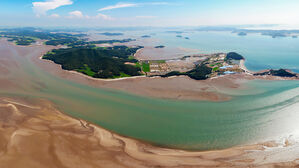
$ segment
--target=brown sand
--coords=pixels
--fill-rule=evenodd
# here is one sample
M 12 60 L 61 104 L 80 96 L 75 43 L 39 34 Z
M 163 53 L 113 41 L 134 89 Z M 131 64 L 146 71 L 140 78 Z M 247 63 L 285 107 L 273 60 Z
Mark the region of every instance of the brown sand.
M 299 160 L 291 162 L 278 164 L 272 163 L 262 164 L 264 163 L 255 164 L 255 157 L 249 157 L 249 154 L 254 155 L 254 153 L 263 152 L 265 146 L 272 147 L 276 147 L 277 143 L 269 143 L 239 147 L 219 151 L 197 152 L 192 152 L 155 147 L 141 142 L 112 133 L 104 129 L 82 120 L 75 119 L 63 114 L 54 108 L 52 104 L 45 100 L 32 101 L 27 99 L 5 98 L 1 97 L 0 102 L 0 167 L 5 167 L 22 168 L 26 167 L 35 168 L 78 168 L 122 168 L 173 167 L 177 168 L 224 167 L 272 167 L 276 166 L 287 167 L 299 166 Z

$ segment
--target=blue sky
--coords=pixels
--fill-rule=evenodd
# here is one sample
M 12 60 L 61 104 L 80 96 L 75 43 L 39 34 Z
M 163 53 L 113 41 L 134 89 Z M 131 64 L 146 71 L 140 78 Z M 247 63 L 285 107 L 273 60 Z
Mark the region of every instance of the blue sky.
M 0 18 L 1 22 L 0 26 L 79 26 L 83 27 L 88 26 L 156 26 L 189 26 L 212 25 L 231 25 L 254 24 L 278 24 L 299 25 L 299 0 L 204 0 L 123 0 L 51 0 L 0 0 Z

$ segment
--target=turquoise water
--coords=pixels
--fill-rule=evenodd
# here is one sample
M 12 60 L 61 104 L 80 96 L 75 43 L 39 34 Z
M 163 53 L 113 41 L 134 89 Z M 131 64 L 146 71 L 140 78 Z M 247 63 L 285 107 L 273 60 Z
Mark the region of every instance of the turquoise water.
M 15 51 L 15 47 L 0 46 L 0 53 L 4 53 L 7 49 L 11 51 L 6 57 L 15 61 L 18 65 L 10 69 L 11 73 L 6 74 L 2 74 L 1 79 L 7 78 L 20 86 L 14 89 L 9 90 L 0 88 L 1 95 L 22 96 L 48 99 L 54 102 L 60 110 L 75 117 L 79 117 L 94 123 L 123 135 L 135 138 L 159 145 L 169 147 L 193 150 L 204 150 L 228 148 L 237 145 L 241 145 L 248 144 L 287 137 L 291 135 L 299 135 L 298 128 L 299 124 L 299 81 L 252 81 L 247 83 L 247 89 L 240 91 L 236 90 L 224 93 L 233 96 L 232 100 L 219 103 L 203 101 L 199 102 L 195 101 L 179 101 L 155 99 L 136 96 L 121 92 L 101 89 L 75 83 L 52 75 L 32 63 L 32 59 L 30 54 L 25 56 Z
M 50 80 L 47 78 L 48 83 L 46 88 L 37 94 L 51 100 L 56 103 L 61 110 L 73 116 L 85 119 L 111 130 L 121 134 L 139 139 L 162 146 L 193 150 L 200 150 L 219 149 L 242 144 L 247 144 L 265 141 L 267 139 L 272 140 L 284 136 L 294 135 L 299 125 L 299 81 L 279 81 L 275 82 L 255 81 L 248 84 L 253 88 L 259 90 L 248 94 L 236 95 L 235 93 L 233 100 L 219 103 L 207 102 L 173 101 L 147 98 L 135 96 L 126 93 L 107 91 L 73 83 L 54 78 Z M 52 81 L 56 86 L 52 85 Z
M 294 71 L 299 73 L 299 38 L 293 38 L 289 37 L 281 38 L 273 38 L 269 36 L 263 36 L 259 34 L 249 34 L 246 36 L 239 36 L 230 32 L 215 32 L 187 31 L 181 35 L 184 37 L 188 37 L 191 39 L 189 40 L 175 37 L 178 34 L 171 33 L 167 33 L 164 31 L 160 31 L 151 37 L 159 39 L 159 42 L 156 42 L 156 45 L 164 45 L 170 47 L 181 47 L 186 48 L 197 49 L 204 53 L 227 52 L 232 52 L 230 51 L 238 52 L 246 58 L 246 65 L 249 70 L 256 71 L 273 68 L 275 69 L 284 68 L 290 69 Z

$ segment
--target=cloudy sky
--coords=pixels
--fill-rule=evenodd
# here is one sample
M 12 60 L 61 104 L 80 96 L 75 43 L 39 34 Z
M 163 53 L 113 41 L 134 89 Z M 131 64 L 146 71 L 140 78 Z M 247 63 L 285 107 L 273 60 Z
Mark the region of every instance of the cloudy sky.
M 79 26 L 83 27 L 102 26 L 157 26 L 189 26 L 212 25 L 231 25 L 254 24 L 276 24 L 299 25 L 299 0 L 160 0 L 126 0 L 122 1 L 116 0 L 0 0 L 0 26 Z

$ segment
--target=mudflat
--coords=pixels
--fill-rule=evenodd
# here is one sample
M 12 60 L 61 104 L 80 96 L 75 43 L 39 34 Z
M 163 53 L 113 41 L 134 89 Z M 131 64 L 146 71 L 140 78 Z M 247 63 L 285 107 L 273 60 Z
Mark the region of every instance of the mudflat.
M 79 119 L 73 118 L 62 113 L 50 102 L 46 100 L 36 100 L 21 98 L 1 97 L 0 100 L 0 140 L 1 144 L 0 149 L 0 167 L 6 167 L 23 168 L 23 166 L 45 168 L 49 167 L 65 168 L 84 167 L 97 168 L 134 167 L 138 168 L 153 167 L 175 167 L 180 168 L 191 167 L 242 167 L 255 166 L 272 167 L 279 166 L 283 167 L 298 166 L 299 160 L 285 163 L 276 163 L 271 160 L 271 156 L 268 156 L 262 152 L 267 153 L 266 148 L 275 148 L 278 144 L 271 142 L 261 144 L 238 147 L 218 151 L 196 152 L 192 152 L 155 147 L 151 145 L 110 132 L 100 127 Z M 261 152 L 265 156 L 262 162 L 259 160 Z

